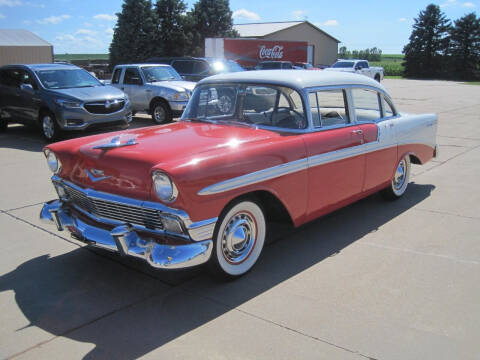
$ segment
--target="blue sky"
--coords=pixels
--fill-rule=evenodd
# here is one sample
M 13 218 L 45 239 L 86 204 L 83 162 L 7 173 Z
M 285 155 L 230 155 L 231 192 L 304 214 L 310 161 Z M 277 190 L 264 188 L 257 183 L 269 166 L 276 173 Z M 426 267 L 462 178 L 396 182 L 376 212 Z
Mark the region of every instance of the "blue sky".
M 407 0 L 399 1 L 352 1 L 348 0 L 338 1 L 277 0 L 277 2 L 252 0 L 230 0 L 230 6 L 234 14 L 234 23 L 302 20 L 306 19 L 338 39 L 350 49 L 362 49 L 375 46 L 382 49 L 383 53 L 400 53 L 407 42 L 411 31 L 414 17 L 432 1 Z M 121 10 L 122 0 L 84 0 L 80 1 L 60 0 L 0 0 L 0 28 L 23 28 L 32 31 L 54 45 L 54 53 L 107 53 L 116 20 L 115 13 Z M 432 2 L 441 6 L 448 18 L 454 20 L 472 11 L 477 11 L 480 6 L 480 0 L 445 0 Z M 190 0 L 186 2 L 190 8 L 195 1 Z

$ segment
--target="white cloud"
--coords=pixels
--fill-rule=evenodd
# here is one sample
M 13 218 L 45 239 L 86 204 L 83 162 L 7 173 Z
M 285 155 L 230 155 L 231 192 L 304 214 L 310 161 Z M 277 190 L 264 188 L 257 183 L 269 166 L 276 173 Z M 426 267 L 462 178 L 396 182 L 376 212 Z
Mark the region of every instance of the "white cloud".
M 22 23 L 26 25 L 32 24 L 32 21 L 30 20 L 24 20 Z
M 63 14 L 65 15 L 55 16 L 51 16 L 40 20 L 36 20 L 37 23 L 40 24 L 57 24 L 61 22 L 70 18 L 72 17 L 69 15 Z
M 91 27 L 94 25 L 88 22 L 84 22 L 83 25 L 83 26 L 87 27 Z
M 95 18 L 93 19 L 100 20 L 113 21 L 117 20 L 117 16 L 116 15 L 106 14 L 98 14 L 92 17 Z
M 32 2 L 30 2 L 28 1 L 24 3 L 25 6 L 37 8 L 45 8 L 45 4 L 39 4 Z
M 292 14 L 295 18 L 295 19 L 299 20 L 304 16 L 305 12 L 302 10 L 296 10 L 292 12 Z
M 400 22 L 404 22 L 408 19 L 404 18 L 399 18 L 398 21 Z
M 108 35 L 112 35 L 114 34 L 114 30 L 111 28 L 107 28 L 106 30 L 105 28 L 105 33 Z
M 441 9 L 442 8 L 445 8 L 457 5 L 457 0 L 446 0 L 448 1 L 442 4 L 440 4 Z
M 470 8 L 474 8 L 477 6 L 474 3 L 470 2 L 466 2 L 462 4 L 463 7 Z
M 96 31 L 88 29 L 80 29 L 75 32 L 75 35 L 85 35 L 92 36 L 96 35 Z
M 55 40 L 62 42 L 65 41 L 75 41 L 76 39 L 73 35 L 67 34 L 64 34 L 56 36 Z
M 10 7 L 21 6 L 22 4 L 23 3 L 19 0 L 0 0 L 0 6 L 6 6 Z
M 0 19 L 4 19 L 7 17 L 1 13 L 0 14 Z
M 249 11 L 243 8 L 233 12 L 232 17 L 232 18 L 237 19 L 257 20 L 260 20 L 260 16 L 257 13 Z
M 325 26 L 338 26 L 339 24 L 337 20 L 331 19 L 332 20 L 328 20 L 322 24 Z

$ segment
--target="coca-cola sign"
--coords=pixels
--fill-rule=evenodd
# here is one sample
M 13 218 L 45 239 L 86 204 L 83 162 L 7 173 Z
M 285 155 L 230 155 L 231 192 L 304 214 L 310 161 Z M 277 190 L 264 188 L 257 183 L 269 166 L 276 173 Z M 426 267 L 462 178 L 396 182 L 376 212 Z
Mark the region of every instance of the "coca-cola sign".
M 264 59 L 282 59 L 283 57 L 283 52 L 284 46 L 278 45 L 274 45 L 273 47 L 269 48 L 268 49 L 266 45 L 262 45 L 260 48 L 259 54 L 259 58 L 263 60 Z

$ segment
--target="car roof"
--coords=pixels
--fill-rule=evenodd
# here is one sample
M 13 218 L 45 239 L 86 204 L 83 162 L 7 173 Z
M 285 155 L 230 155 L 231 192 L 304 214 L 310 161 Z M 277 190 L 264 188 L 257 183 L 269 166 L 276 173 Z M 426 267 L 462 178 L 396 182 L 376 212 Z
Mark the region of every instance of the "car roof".
M 162 63 L 137 63 L 135 64 L 120 64 L 115 66 L 118 67 L 126 67 L 130 66 L 135 67 L 135 66 L 140 67 L 144 67 L 149 66 L 147 67 L 153 66 L 170 67 L 171 67 L 171 65 Z
M 314 72 L 306 70 L 259 70 L 255 71 L 250 71 L 218 74 L 201 80 L 199 84 L 223 82 L 240 82 L 262 84 L 273 84 L 298 89 L 326 86 L 335 86 L 356 85 L 376 88 L 386 93 L 385 88 L 378 82 L 368 77 L 363 75 L 344 72 L 330 72 L 322 71 Z
M 30 69 L 33 71 L 44 70 L 52 70 L 73 69 L 80 69 L 80 68 L 72 64 L 54 63 L 47 63 L 45 64 L 14 64 L 5 66 L 5 68 L 10 67 L 22 67 Z

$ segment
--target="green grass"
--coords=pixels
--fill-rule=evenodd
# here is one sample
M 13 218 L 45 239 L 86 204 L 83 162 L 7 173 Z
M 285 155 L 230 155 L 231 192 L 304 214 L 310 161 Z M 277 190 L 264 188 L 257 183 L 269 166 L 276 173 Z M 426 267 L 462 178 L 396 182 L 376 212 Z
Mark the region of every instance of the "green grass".
M 402 79 L 405 77 L 401 76 L 393 75 L 391 76 L 387 75 L 383 78 L 388 79 Z
M 85 60 L 108 60 L 109 58 L 109 54 L 55 54 L 54 56 L 55 60 L 60 61 Z
M 464 84 L 471 85 L 480 85 L 480 81 L 466 81 L 468 82 L 464 82 Z

